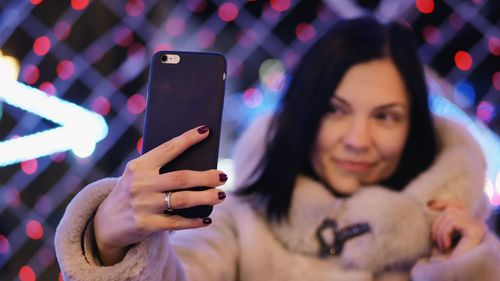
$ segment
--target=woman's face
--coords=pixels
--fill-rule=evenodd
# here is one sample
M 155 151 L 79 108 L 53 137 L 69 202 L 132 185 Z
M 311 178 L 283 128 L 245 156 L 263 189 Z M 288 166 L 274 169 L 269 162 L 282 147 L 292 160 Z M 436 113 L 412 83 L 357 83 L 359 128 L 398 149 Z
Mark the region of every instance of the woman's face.
M 388 57 L 358 64 L 351 67 L 344 76 L 330 101 L 331 110 L 326 113 L 322 120 L 312 156 L 312 165 L 318 176 L 329 184 L 335 191 L 345 194 L 351 194 L 358 190 L 362 185 L 374 184 L 389 177 L 395 170 L 399 161 L 407 138 L 409 127 L 409 104 L 403 80 L 392 61 Z

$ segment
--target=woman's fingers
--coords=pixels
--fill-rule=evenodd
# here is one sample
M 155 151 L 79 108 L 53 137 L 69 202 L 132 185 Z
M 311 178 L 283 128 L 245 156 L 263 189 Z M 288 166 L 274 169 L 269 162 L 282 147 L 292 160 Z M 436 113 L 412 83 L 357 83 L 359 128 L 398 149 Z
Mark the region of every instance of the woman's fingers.
M 174 159 L 190 147 L 197 143 L 202 141 L 209 135 L 209 131 L 207 126 L 201 126 L 190 130 L 162 144 L 141 156 L 137 159 L 149 168 L 158 169 L 170 161 Z
M 207 226 L 211 224 L 212 220 L 209 218 L 186 218 L 179 216 L 174 216 L 154 215 L 149 218 L 149 224 L 151 231 L 170 230 L 177 230 L 198 228 Z
M 200 171 L 180 170 L 182 171 L 175 171 L 159 175 L 151 178 L 150 184 L 154 187 L 155 191 L 164 192 L 168 191 L 200 186 L 209 187 L 215 187 L 219 186 L 223 184 L 227 181 L 227 175 L 223 172 L 216 170 Z
M 216 205 L 224 201 L 226 197 L 226 193 L 219 189 L 207 189 L 209 190 L 197 191 L 179 191 L 171 192 L 169 200 L 170 200 L 170 207 L 175 210 L 176 209 L 182 209 L 196 206 L 205 205 Z M 157 193 L 155 203 L 154 213 L 161 214 L 167 207 L 167 202 L 166 204 L 167 197 L 165 193 Z

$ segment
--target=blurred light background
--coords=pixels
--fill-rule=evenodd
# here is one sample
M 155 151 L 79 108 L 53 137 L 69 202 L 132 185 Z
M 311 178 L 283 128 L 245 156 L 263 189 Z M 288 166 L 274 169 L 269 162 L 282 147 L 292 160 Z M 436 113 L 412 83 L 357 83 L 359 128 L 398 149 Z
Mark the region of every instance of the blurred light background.
M 462 121 L 479 140 L 488 157 L 489 169 L 484 186 L 492 206 L 500 205 L 500 144 L 497 136 L 500 131 L 500 119 L 497 115 L 500 102 L 500 35 L 499 31 L 500 1 L 494 0 L 381 0 L 377 1 L 359 0 L 302 1 L 282 0 L 259 1 L 225 0 L 152 1 L 142 0 L 72 0 L 64 1 L 30 0 L 0 1 L 0 280 L 59 280 L 60 276 L 53 247 L 54 231 L 69 200 L 90 181 L 109 176 L 119 176 L 126 162 L 138 156 L 140 150 L 149 59 L 156 50 L 214 51 L 224 54 L 229 62 L 219 167 L 231 174 L 231 149 L 236 138 L 252 119 L 261 114 L 272 111 L 288 79 L 291 70 L 306 48 L 338 19 L 356 16 L 369 11 L 375 13 L 382 19 L 396 19 L 405 21 L 413 27 L 423 60 L 427 67 L 432 109 L 437 113 Z

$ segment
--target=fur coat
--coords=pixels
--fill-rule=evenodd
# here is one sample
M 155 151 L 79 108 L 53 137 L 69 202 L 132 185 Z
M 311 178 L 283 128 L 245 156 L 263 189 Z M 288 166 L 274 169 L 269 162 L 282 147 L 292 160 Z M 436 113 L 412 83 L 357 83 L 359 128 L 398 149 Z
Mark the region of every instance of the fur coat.
M 441 148 L 435 163 L 400 192 L 395 192 L 379 186 L 367 186 L 349 198 L 336 198 L 321 184 L 305 176 L 298 176 L 292 199 L 288 222 L 270 223 L 265 220 L 261 209 L 245 199 L 229 195 L 225 202 L 214 208 L 212 225 L 199 229 L 157 233 L 131 247 L 122 261 L 112 266 L 101 266 L 97 258 L 92 227 L 92 218 L 98 206 L 116 184 L 117 179 L 108 178 L 91 184 L 82 190 L 70 203 L 57 229 L 55 240 L 57 257 L 65 280 L 158 280 L 173 281 L 196 280 L 216 281 L 307 280 L 350 280 L 354 281 L 411 280 L 419 281 L 456 280 L 500 280 L 500 241 L 489 231 L 481 244 L 461 256 L 447 259 L 431 256 L 430 226 L 437 213 L 427 208 L 427 202 L 437 198 L 462 200 L 476 218 L 485 219 L 488 214 L 487 203 L 482 189 L 486 165 L 479 146 L 465 130 L 451 121 L 437 118 L 436 125 Z M 257 165 L 262 149 L 268 118 L 263 118 L 248 129 L 239 142 L 235 149 L 236 186 L 253 180 L 250 171 Z M 339 228 L 358 223 L 369 223 L 370 231 L 346 242 L 340 255 L 319 257 L 320 243 L 316 233 L 324 220 L 334 220 Z

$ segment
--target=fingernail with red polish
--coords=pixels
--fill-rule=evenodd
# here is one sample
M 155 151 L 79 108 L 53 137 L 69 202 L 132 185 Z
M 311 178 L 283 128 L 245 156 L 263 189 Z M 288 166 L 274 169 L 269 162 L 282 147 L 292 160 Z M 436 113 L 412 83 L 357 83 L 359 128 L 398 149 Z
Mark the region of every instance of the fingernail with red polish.
M 203 221 L 204 224 L 207 225 L 211 224 L 212 223 L 212 219 L 210 218 L 204 218 Z
M 206 134 L 204 133 L 208 132 L 209 129 L 208 126 L 205 125 L 201 127 L 196 130 L 201 134 Z
M 219 200 L 222 200 L 226 198 L 226 193 L 224 192 L 219 192 L 218 195 Z
M 220 182 L 226 182 L 228 178 L 226 174 L 222 173 L 221 174 L 220 172 L 219 177 Z

